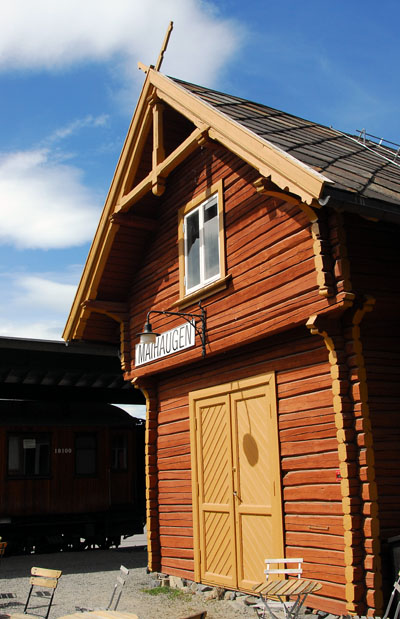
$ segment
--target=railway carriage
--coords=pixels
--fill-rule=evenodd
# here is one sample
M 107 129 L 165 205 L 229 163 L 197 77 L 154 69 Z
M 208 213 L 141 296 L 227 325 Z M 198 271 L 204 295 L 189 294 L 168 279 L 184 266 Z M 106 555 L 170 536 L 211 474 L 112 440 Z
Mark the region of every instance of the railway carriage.
M 46 552 L 69 549 L 78 549 L 94 545 L 104 548 L 120 544 L 121 537 L 143 532 L 144 522 L 144 422 L 131 416 L 117 406 L 101 403 L 14 401 L 0 401 L 0 536 L 8 542 L 8 553 Z

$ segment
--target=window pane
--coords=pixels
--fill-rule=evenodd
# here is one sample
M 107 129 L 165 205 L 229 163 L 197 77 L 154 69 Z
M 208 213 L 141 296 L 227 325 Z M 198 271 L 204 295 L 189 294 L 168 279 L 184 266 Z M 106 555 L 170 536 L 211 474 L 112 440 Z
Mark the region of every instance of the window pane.
M 125 435 L 112 435 L 111 450 L 111 468 L 115 470 L 125 470 L 127 467 L 127 443 Z
M 214 202 L 204 207 L 204 259 L 205 281 L 219 274 L 219 234 L 217 201 Z
M 36 438 L 36 439 L 23 440 L 24 466 L 24 474 L 27 476 L 43 476 L 49 474 L 49 442 L 47 438 Z
M 50 437 L 41 435 L 22 435 L 10 436 L 8 442 L 8 474 L 29 477 L 49 476 L 50 470 Z
M 196 286 L 200 283 L 200 252 L 199 229 L 199 211 L 196 210 L 186 218 L 186 289 L 190 289 Z
M 76 474 L 81 475 L 94 475 L 96 472 L 97 456 L 96 454 L 97 450 L 96 435 L 88 434 L 76 436 L 75 445 L 75 460 Z
M 21 465 L 20 461 L 19 438 L 17 437 L 13 436 L 8 438 L 8 472 L 11 473 L 19 472 Z

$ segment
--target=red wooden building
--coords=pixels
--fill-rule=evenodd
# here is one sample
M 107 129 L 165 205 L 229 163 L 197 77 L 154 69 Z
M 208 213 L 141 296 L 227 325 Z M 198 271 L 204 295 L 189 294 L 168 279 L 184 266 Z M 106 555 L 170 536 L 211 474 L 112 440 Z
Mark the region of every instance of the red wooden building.
M 124 377 L 145 393 L 147 399 L 146 474 L 149 568 L 247 592 L 263 578 L 265 556 L 304 556 L 306 576 L 324 583 L 319 595 L 308 599 L 309 604 L 332 613 L 380 614 L 386 587 L 392 580 L 385 551 L 388 539 L 399 534 L 399 325 L 398 321 L 399 277 L 400 170 L 395 151 L 362 137 L 355 137 L 237 97 L 172 79 L 149 68 L 64 334 L 65 339 L 119 343 Z M 158 335 L 156 344 L 138 344 L 149 310 L 151 326 Z M 206 315 L 205 356 L 202 349 L 202 320 L 176 314 L 201 314 L 200 300 Z

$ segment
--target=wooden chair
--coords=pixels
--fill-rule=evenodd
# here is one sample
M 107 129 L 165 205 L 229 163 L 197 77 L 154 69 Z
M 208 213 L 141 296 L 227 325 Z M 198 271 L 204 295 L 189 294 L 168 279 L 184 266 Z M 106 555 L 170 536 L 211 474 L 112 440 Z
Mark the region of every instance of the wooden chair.
M 393 603 L 395 601 L 396 593 L 400 594 L 400 572 L 399 570 L 398 577 L 394 583 L 392 592 L 389 601 L 382 619 L 387 619 Z M 398 616 L 400 611 L 400 597 L 398 597 L 397 605 L 393 619 L 397 619 Z
M 274 619 L 280 619 L 271 609 L 278 598 L 280 608 L 284 613 L 286 619 L 296 619 L 309 593 L 313 593 L 321 589 L 322 585 L 316 581 L 306 580 L 300 577 L 302 573 L 303 558 L 280 558 L 276 559 L 265 559 L 266 567 L 264 571 L 266 575 L 266 582 L 254 587 L 254 591 L 260 595 L 260 604 L 255 606 L 259 617 L 265 618 L 267 614 Z M 271 575 L 284 576 L 279 578 L 270 579 Z M 291 567 L 280 567 L 287 565 Z M 295 597 L 294 601 L 289 599 Z M 293 576 L 288 579 L 287 576 Z
M 120 600 L 124 586 L 125 586 L 126 580 L 129 574 L 129 570 L 121 564 L 119 574 L 116 581 L 111 597 L 110 601 L 106 609 L 108 611 L 110 610 L 115 596 L 118 590 L 119 592 L 117 596 L 116 601 L 112 610 L 116 611 Z
M 48 618 L 53 601 L 55 591 L 62 573 L 60 570 L 47 569 L 36 567 L 31 568 L 30 588 L 23 613 L 18 613 L 10 615 L 13 619 L 37 619 L 40 615 L 35 614 L 33 615 L 26 614 L 34 587 L 38 587 L 38 590 L 45 589 L 50 589 L 52 590 L 46 610 L 46 613 L 43 619 L 48 619 Z M 34 609 L 40 608 L 37 605 Z

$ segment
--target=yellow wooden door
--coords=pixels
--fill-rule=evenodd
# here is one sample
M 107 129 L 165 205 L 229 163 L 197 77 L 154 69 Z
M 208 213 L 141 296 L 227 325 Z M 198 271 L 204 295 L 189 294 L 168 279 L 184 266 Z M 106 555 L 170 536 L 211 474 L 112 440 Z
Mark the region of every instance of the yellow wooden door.
M 234 512 L 232 466 L 231 426 L 230 415 L 229 394 L 222 392 L 214 397 L 210 395 L 197 401 L 195 421 L 197 438 L 198 482 L 196 486 L 196 492 L 198 532 L 196 539 L 197 554 L 201 556 L 199 581 L 219 584 L 228 588 L 236 585 L 236 558 L 234 528 Z
M 274 375 L 270 374 L 191 393 L 190 398 L 191 425 L 195 556 L 195 578 L 203 582 L 250 591 L 254 585 L 263 579 L 264 559 L 268 556 L 283 556 L 283 541 L 278 437 L 275 398 Z

